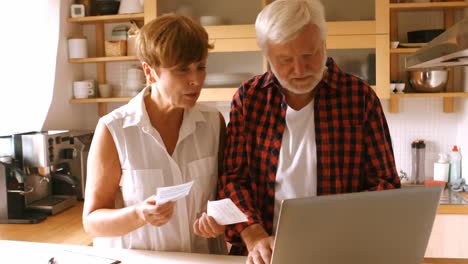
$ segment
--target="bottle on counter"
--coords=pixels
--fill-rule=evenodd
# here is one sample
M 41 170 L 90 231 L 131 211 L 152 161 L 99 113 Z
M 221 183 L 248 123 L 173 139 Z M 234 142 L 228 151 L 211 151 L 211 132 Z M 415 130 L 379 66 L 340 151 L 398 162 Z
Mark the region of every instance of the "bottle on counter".
M 424 140 L 415 140 L 417 141 L 413 141 L 411 145 L 412 149 L 412 164 L 411 183 L 414 184 L 424 184 L 425 182 L 425 144 Z
M 440 153 L 439 155 L 439 159 L 434 163 L 434 181 L 438 181 L 447 183 L 449 178 L 449 172 L 450 166 L 449 159 L 448 155 L 444 153 Z
M 450 154 L 450 167 L 449 180 L 450 184 L 453 184 L 458 181 L 461 177 L 461 158 L 462 160 L 461 154 L 457 146 L 458 145 L 454 145 Z

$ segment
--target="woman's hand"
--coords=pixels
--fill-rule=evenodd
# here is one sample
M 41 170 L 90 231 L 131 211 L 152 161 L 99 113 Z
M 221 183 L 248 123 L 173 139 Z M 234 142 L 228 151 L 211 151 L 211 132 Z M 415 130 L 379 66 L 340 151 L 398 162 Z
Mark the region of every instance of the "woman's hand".
M 206 238 L 212 238 L 217 237 L 222 234 L 224 233 L 225 227 L 224 225 L 219 225 L 215 220 L 213 217 L 209 216 L 205 213 L 204 213 L 194 222 L 193 229 L 195 234 Z
M 167 223 L 171 218 L 173 214 L 174 210 L 175 202 L 168 202 L 161 205 L 158 205 L 154 196 L 151 196 L 144 201 L 136 207 L 136 211 L 139 218 L 146 223 L 148 223 L 157 226 L 161 226 Z

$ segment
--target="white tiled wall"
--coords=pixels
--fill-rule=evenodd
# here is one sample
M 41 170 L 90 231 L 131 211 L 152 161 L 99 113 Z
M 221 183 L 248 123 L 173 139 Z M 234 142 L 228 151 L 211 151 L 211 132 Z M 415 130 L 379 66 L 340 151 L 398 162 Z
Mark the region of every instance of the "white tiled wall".
M 388 100 L 381 100 L 389 126 L 392 139 L 397 168 L 407 172 L 409 177 L 411 173 L 411 142 L 417 139 L 424 139 L 426 143 L 425 158 L 425 165 L 426 178 L 429 179 L 433 177 L 433 163 L 438 159 L 438 153 L 449 153 L 453 145 L 463 145 L 463 138 L 459 136 L 465 113 L 464 107 L 465 99 L 455 99 L 455 113 L 443 113 L 442 98 L 408 98 L 400 100 L 400 112 L 392 114 L 387 112 L 388 106 Z

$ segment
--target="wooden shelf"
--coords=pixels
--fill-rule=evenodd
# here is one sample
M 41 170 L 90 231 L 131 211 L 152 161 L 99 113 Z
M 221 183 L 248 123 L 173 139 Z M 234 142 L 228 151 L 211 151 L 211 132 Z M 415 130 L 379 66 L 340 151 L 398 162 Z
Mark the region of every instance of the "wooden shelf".
M 439 93 L 401 93 L 391 94 L 390 97 L 399 98 L 411 98 L 426 97 L 449 98 L 454 97 L 452 98 L 459 97 L 468 97 L 468 92 L 441 92 Z
M 389 8 L 390 6 L 390 11 L 401 10 L 412 10 L 410 11 L 419 10 L 435 10 L 433 9 L 439 10 L 448 9 L 459 8 L 463 8 L 468 7 L 468 2 L 458 1 L 454 2 L 438 2 L 416 3 L 390 3 Z
M 198 102 L 204 102 L 225 101 L 230 101 L 232 97 L 238 88 L 203 88 L 199 97 Z M 80 104 L 103 103 L 126 103 L 133 98 L 131 97 L 116 97 L 112 98 L 97 98 L 75 99 L 70 99 L 69 103 L 76 104 Z
M 237 90 L 239 88 L 203 88 L 201 92 L 200 96 L 198 100 L 200 102 L 208 102 L 221 101 L 228 102 L 226 101 L 231 101 L 232 97 Z
M 67 22 L 85 24 L 106 23 L 110 23 L 127 22 L 131 20 L 138 21 L 143 21 L 144 19 L 144 13 L 136 13 L 134 14 L 118 14 L 114 15 L 94 16 L 89 16 L 73 18 L 67 18 Z
M 114 57 L 94 57 L 90 58 L 74 59 L 68 59 L 69 63 L 87 63 L 106 62 L 112 62 L 129 61 L 133 61 L 138 60 L 137 56 L 116 56 Z
M 408 93 L 394 94 L 390 94 L 389 109 L 389 113 L 395 113 L 399 112 L 399 100 L 402 98 L 443 98 L 443 113 L 454 113 L 454 98 L 463 98 L 468 97 L 468 92 L 442 92 L 440 93 Z
M 419 48 L 392 48 L 391 50 L 390 48 L 390 53 L 395 54 L 408 54 L 413 53 L 419 50 Z

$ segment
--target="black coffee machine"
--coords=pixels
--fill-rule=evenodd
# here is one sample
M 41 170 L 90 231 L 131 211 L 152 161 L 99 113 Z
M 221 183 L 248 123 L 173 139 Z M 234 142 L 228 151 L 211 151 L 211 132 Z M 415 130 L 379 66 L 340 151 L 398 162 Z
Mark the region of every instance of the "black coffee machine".
M 9 160 L 8 162 L 0 161 L 0 223 L 13 223 L 18 224 L 25 223 L 36 223 L 40 222 L 46 218 L 47 214 L 26 209 L 25 202 L 25 195 L 29 192 L 34 191 L 29 187 L 25 187 L 24 181 L 25 177 L 24 172 L 20 169 L 15 160 Z

